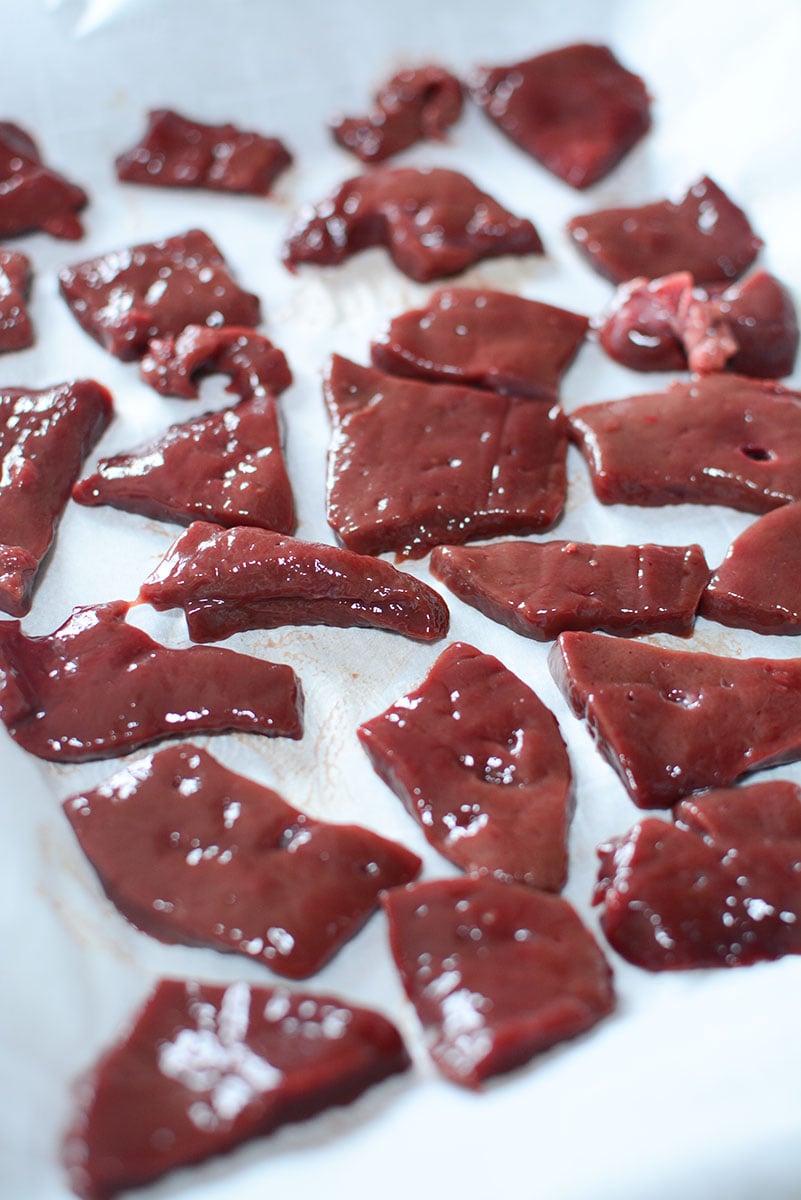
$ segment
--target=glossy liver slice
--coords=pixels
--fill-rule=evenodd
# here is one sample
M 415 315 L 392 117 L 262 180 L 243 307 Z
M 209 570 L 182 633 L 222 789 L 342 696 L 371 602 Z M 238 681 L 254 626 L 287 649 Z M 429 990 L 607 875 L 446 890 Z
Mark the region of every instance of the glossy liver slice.
M 347 1104 L 372 1085 L 409 1067 L 409 1058 L 397 1029 L 381 1015 L 328 995 L 308 994 L 283 987 L 262 988 L 239 981 L 226 985 L 162 979 L 135 1017 L 129 1029 L 102 1055 L 77 1088 L 77 1110 L 64 1143 L 63 1156 L 73 1190 L 86 1200 L 108 1200 L 122 1190 L 151 1182 L 175 1168 L 201 1162 L 292 1121 L 303 1120 L 333 1105 Z
M 302 697 L 299 683 L 291 668 L 219 648 L 167 649 L 125 620 L 129 605 L 117 602 L 77 610 L 54 634 L 27 638 L 17 621 L 0 622 L 0 716 L 13 739 L 32 754 L 57 762 L 91 761 L 126 753 L 165 738 L 201 733 L 236 731 L 299 738 L 302 734 Z
M 225 326 L 214 328 L 204 325 L 189 325 L 176 336 L 152 339 L 140 364 L 140 373 L 143 379 L 161 395 L 195 399 L 199 396 L 198 381 L 204 376 L 214 374 L 230 375 L 230 381 L 226 390 L 244 400 L 255 396 L 278 395 L 292 384 L 292 375 L 284 354 L 264 336 L 247 327 Z
M 549 659 L 552 674 L 576 716 L 583 718 L 601 753 L 615 769 L 634 802 L 641 808 L 671 807 L 686 796 L 706 788 L 727 786 L 747 772 L 801 758 L 801 659 L 774 660 L 762 658 L 740 659 L 666 649 L 653 645 L 590 633 L 562 633 Z
M 380 891 L 415 879 L 422 863 L 412 852 L 359 826 L 326 824 L 296 810 L 275 792 L 231 771 L 196 746 L 179 745 L 131 763 L 97 788 L 69 798 L 63 808 L 85 853 L 98 873 L 106 894 L 133 924 L 160 940 L 242 953 L 290 978 L 303 978 L 319 970 L 359 929 L 377 907 Z
M 650 127 L 650 100 L 642 79 L 624 68 L 608 48 L 602 45 L 574 44 L 508 66 L 478 69 L 470 83 L 473 96 L 493 121 L 513 141 L 559 178 L 575 188 L 586 188 L 606 176 Z
M 223 530 L 211 524 L 196 522 L 175 542 L 163 560 L 142 586 L 140 597 L 160 611 L 180 606 L 184 611 L 191 639 L 197 642 L 215 641 L 250 628 L 270 629 L 288 625 L 320 625 L 379 628 L 424 641 L 441 639 L 448 632 L 449 614 L 443 599 L 425 583 L 395 569 L 391 564 L 347 550 L 246 527 Z
M 328 521 L 348 548 L 375 555 L 391 549 L 409 557 L 422 557 L 437 543 L 455 543 L 507 533 L 530 533 L 549 528 L 561 513 L 565 495 L 566 419 L 560 408 L 515 397 L 505 397 L 479 389 L 398 379 L 334 355 L 326 380 L 325 397 L 334 428 L 329 460 Z
M 761 513 L 801 498 L 801 394 L 774 383 L 715 373 L 672 384 L 664 392 L 583 406 L 570 415 L 572 433 L 588 463 L 596 495 L 601 502 L 653 506 L 683 503 L 724 505 L 743 511 Z
M 211 125 L 191 120 L 171 110 L 159 109 L 148 112 L 148 125 L 142 141 L 116 159 L 116 174 L 121 181 L 169 187 L 200 188 L 265 196 L 269 193 L 277 176 L 290 165 L 292 157 L 279 139 L 240 129 L 231 124 Z
M 256 326 L 262 317 L 258 297 L 241 289 L 235 282 L 217 246 L 204 232 L 195 229 L 168 239 L 111 252 L 60 271 L 60 289 L 78 323 L 107 350 L 125 362 L 141 358 L 153 338 L 176 335 L 190 324 Z
M 701 546 L 608 546 L 564 541 L 538 542 L 508 541 L 481 547 L 436 547 L 431 556 L 431 572 L 459 597 L 489 617 L 526 636 L 542 641 L 552 640 L 565 630 L 597 630 L 629 636 L 663 632 L 686 637 L 692 632 L 699 600 L 710 574 Z
M 595 903 L 602 903 L 601 925 L 610 942 L 626 959 L 649 970 L 740 966 L 801 952 L 801 791 L 793 784 L 779 780 L 737 789 L 716 790 L 677 806 L 675 827 L 652 818 L 598 848 L 601 864 Z
M 113 414 L 111 393 L 93 380 L 81 380 L 38 391 L 17 388 L 0 391 L 0 594 L 0 610 L 21 617 L 29 611 L 36 574 L 54 539 L 56 526 L 85 457 L 106 429 Z
M 531 221 L 513 215 L 461 173 L 440 168 L 381 168 L 348 180 L 314 208 L 301 209 L 285 244 L 284 260 L 291 270 L 305 262 L 325 267 L 339 264 L 355 253 L 374 246 L 385 246 L 397 268 L 419 283 L 456 274 L 481 260 L 502 255 L 542 254 L 543 246 Z
M 489 877 L 470 877 L 413 884 L 387 893 L 384 900 L 389 920 L 391 947 L 407 994 L 417 1010 L 431 1055 L 442 1072 L 455 1082 L 475 1088 L 489 1077 L 519 1067 L 536 1054 L 591 1027 L 614 1007 L 611 973 L 601 951 L 568 902 L 557 896 Z
M 448 128 L 456 122 L 461 114 L 463 104 L 462 85 L 449 71 L 434 65 L 404 70 L 393 76 L 376 94 L 374 111 L 365 117 L 339 117 L 331 126 L 335 140 L 366 164 L 382 161 L 423 139 L 442 140 Z
M 32 325 L 27 310 L 27 303 L 31 282 L 31 260 L 22 253 L 0 249 L 0 354 L 26 348 L 33 344 L 34 337 Z
M 57 238 L 74 240 L 83 236 L 83 227 L 77 214 L 87 205 L 88 198 L 84 190 L 43 165 L 37 144 L 22 128 L 9 122 L 0 122 L 0 238 L 41 230 Z
M 73 496 L 78 503 L 91 506 L 107 505 L 161 520 L 187 524 L 196 519 L 208 520 L 224 526 L 246 524 L 291 533 L 295 524 L 294 502 L 281 447 L 280 423 L 275 401 L 270 394 L 243 400 L 239 405 L 169 427 L 164 434 L 133 450 L 99 460 L 96 471 L 74 485 Z
M 534 693 L 497 659 L 463 643 L 455 643 L 442 653 L 420 687 L 359 727 L 357 733 L 376 771 L 419 822 L 428 841 L 448 859 L 467 871 L 485 869 L 549 891 L 559 891 L 567 878 L 567 838 L 574 807 L 570 761 L 555 718 Z
M 456 383 L 485 388 L 506 394 L 556 401 L 562 374 L 569 367 L 586 335 L 589 319 L 573 312 L 511 294 L 482 289 L 450 287 L 436 291 L 424 307 L 406 312 L 393 319 L 387 332 L 371 344 L 373 365 L 389 373 L 440 382 Z
M 754 233 L 746 216 L 711 179 L 705 176 L 692 185 L 678 203 L 666 200 L 639 206 L 601 210 L 573 218 L 568 223 L 568 232 L 577 247 L 598 273 L 618 284 L 642 276 L 651 279 L 681 271 L 689 271 L 699 285 L 736 279 L 751 265 L 762 245 L 761 239 Z

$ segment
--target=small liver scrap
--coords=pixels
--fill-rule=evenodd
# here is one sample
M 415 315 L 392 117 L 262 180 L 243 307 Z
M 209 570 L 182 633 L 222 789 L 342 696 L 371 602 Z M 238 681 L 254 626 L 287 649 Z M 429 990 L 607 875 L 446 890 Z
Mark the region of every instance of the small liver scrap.
M 269 193 L 277 176 L 291 164 L 292 158 L 284 144 L 278 139 L 239 129 L 232 124 L 210 125 L 191 120 L 171 110 L 159 109 L 148 112 L 148 126 L 142 141 L 116 159 L 116 174 L 121 181 L 169 187 L 200 188 L 264 196 Z
M 801 758 L 801 659 L 774 660 L 762 658 L 740 659 L 665 649 L 658 646 L 590 633 L 563 633 L 554 646 L 549 660 L 552 674 L 576 716 L 583 718 L 599 749 L 618 774 L 634 802 L 641 808 L 670 807 L 689 794 L 711 787 L 726 787 L 748 771 Z
M 332 1106 L 350 1103 L 369 1087 L 408 1068 L 410 1061 L 397 1028 L 381 1015 L 328 995 L 310 994 L 284 987 L 262 988 L 240 981 L 228 984 L 161 979 L 122 1037 L 99 1058 L 77 1087 L 78 1106 L 64 1144 L 63 1159 L 73 1190 L 85 1200 L 107 1200 L 121 1191 L 149 1183 L 176 1168 L 201 1162 L 290 1122 L 305 1119 Z
M 346 181 L 319 205 L 302 209 L 289 233 L 283 259 L 291 270 L 305 262 L 323 266 L 338 265 L 352 255 L 373 246 L 385 246 L 397 268 L 418 283 L 456 274 L 483 259 L 509 254 L 544 253 L 538 233 L 530 221 L 513 215 L 459 172 L 438 168 L 382 168 Z
M 577 247 L 598 273 L 618 284 L 640 276 L 652 279 L 682 271 L 690 272 L 698 284 L 735 280 L 751 265 L 762 245 L 761 239 L 754 233 L 746 216 L 710 178 L 704 176 L 691 186 L 678 203 L 666 200 L 640 206 L 608 209 L 576 217 L 569 221 L 567 230 Z
M 552 640 L 565 630 L 597 630 L 627 636 L 664 632 L 686 637 L 692 632 L 698 603 L 710 573 L 701 546 L 611 546 L 562 541 L 537 542 L 507 541 L 480 547 L 436 547 L 431 555 L 431 571 L 455 594 L 490 618 L 538 641 Z
M 748 512 L 762 513 L 801 497 L 801 394 L 775 383 L 731 375 L 712 374 L 672 383 L 664 392 L 587 405 L 570 414 L 571 430 L 588 463 L 597 497 L 602 503 L 656 506 L 682 503 L 723 505 Z
M 140 597 L 160 611 L 180 606 L 184 611 L 190 636 L 196 642 L 215 641 L 250 628 L 271 629 L 286 625 L 319 625 L 380 628 L 422 641 L 438 640 L 447 634 L 450 615 L 442 598 L 424 583 L 378 559 L 245 526 L 227 530 L 203 522 L 196 522 L 175 542 L 163 560 L 142 586 Z
M 567 877 L 567 838 L 574 807 L 571 767 L 556 719 L 534 692 L 494 657 L 457 642 L 442 653 L 420 687 L 359 727 L 358 736 L 378 775 L 387 783 L 422 827 L 428 841 L 446 857 L 465 870 L 490 870 L 548 891 L 560 891 Z
M 140 375 L 158 394 L 196 400 L 199 394 L 198 380 L 206 375 L 221 374 L 231 376 L 226 390 L 244 400 L 255 396 L 278 395 L 292 384 L 292 375 L 284 354 L 264 336 L 247 327 L 225 326 L 215 328 L 205 325 L 189 325 L 177 335 L 151 339 L 140 365 Z
M 60 271 L 60 289 L 79 324 L 107 350 L 125 362 L 141 358 L 153 338 L 179 334 L 187 325 L 202 324 L 214 327 L 226 325 L 256 326 L 262 317 L 258 297 L 241 289 L 234 281 L 219 249 L 206 233 L 196 229 L 174 237 L 109 253 Z
M 570 366 L 587 332 L 589 319 L 570 311 L 514 295 L 485 289 L 450 287 L 436 291 L 423 308 L 408 311 L 393 319 L 388 330 L 370 346 L 374 366 L 392 374 L 486 388 L 506 394 L 556 401 L 562 374 Z
M 530 533 L 549 528 L 561 514 L 565 495 L 566 418 L 559 407 L 471 388 L 398 379 L 334 355 L 326 380 L 325 395 L 334 430 L 329 460 L 328 521 L 348 548 L 375 555 L 391 549 L 409 557 L 423 557 L 436 543 L 455 543 L 507 533 Z
M 605 177 L 650 128 L 650 100 L 642 79 L 624 68 L 609 49 L 604 45 L 574 44 L 508 66 L 478 69 L 471 81 L 472 96 L 506 135 L 556 176 L 574 188 L 583 189 Z
M 17 621 L 0 621 L 0 716 L 14 740 L 31 753 L 59 763 L 98 760 L 128 752 L 167 737 L 233 731 L 297 738 L 302 737 L 302 692 L 292 668 L 218 648 L 168 649 L 125 620 L 129 606 L 122 601 L 74 610 L 69 619 L 51 635 L 26 637 Z
M 84 190 L 43 165 L 36 142 L 22 129 L 13 123 L 0 122 L 0 238 L 41 230 L 57 238 L 76 240 L 83 236 L 84 230 L 77 213 L 87 205 L 88 198 Z
M 391 948 L 406 992 L 418 1012 L 432 1057 L 444 1074 L 457 1083 L 476 1088 L 488 1078 L 526 1063 L 535 1055 L 589 1028 L 613 1009 L 615 1001 L 610 970 L 599 947 L 570 904 L 561 897 L 486 876 L 416 883 L 387 893 L 384 902 L 389 920 Z
M 275 792 L 229 770 L 196 746 L 178 745 L 129 764 L 97 788 L 69 798 L 63 807 L 83 850 L 99 876 L 106 894 L 130 922 L 157 939 L 245 954 L 289 978 L 303 978 L 317 971 L 358 931 L 378 905 L 380 891 L 412 881 L 420 871 L 420 859 L 405 848 L 356 825 L 327 824 L 296 810 Z
M 602 904 L 601 925 L 611 944 L 625 959 L 649 970 L 739 966 L 801 953 L 801 789 L 781 779 L 741 788 L 713 790 L 676 806 L 674 826 L 652 818 L 598 848 L 601 861 L 595 902 Z
M 30 347 L 34 340 L 33 330 L 27 309 L 31 283 L 31 260 L 22 253 L 0 249 L 0 354 Z
M 423 139 L 442 140 L 447 129 L 456 122 L 461 114 L 463 104 L 462 85 L 449 71 L 434 65 L 400 71 L 379 89 L 375 97 L 375 111 L 364 117 L 339 117 L 331 126 L 334 138 L 343 148 L 350 151 L 366 164 L 382 161 Z

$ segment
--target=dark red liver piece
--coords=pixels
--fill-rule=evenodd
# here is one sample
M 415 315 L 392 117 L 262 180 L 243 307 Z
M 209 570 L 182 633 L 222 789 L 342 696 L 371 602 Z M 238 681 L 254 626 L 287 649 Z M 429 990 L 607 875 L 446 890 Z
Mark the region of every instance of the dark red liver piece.
M 632 207 L 607 209 L 576 217 L 568 222 L 567 230 L 576 245 L 597 272 L 617 284 L 640 276 L 651 279 L 681 271 L 689 271 L 699 284 L 737 279 L 751 265 L 763 243 L 752 229 L 746 216 L 711 179 L 705 176 L 691 186 L 678 204 L 668 200 Z
M 278 395 L 292 384 L 292 375 L 284 354 L 264 336 L 249 328 L 230 326 L 214 328 L 204 325 L 189 325 L 179 335 L 152 339 L 140 365 L 141 377 L 161 395 L 195 399 L 199 396 L 198 382 L 201 377 L 212 374 L 230 375 L 230 382 L 226 390 L 244 399 L 267 394 Z
M 571 430 L 588 464 L 597 498 L 602 502 L 652 506 L 684 503 L 721 505 L 759 514 L 801 497 L 801 394 L 768 381 L 715 374 L 672 383 L 664 392 L 589 405 L 577 409 L 570 417 Z
M 675 827 L 652 818 L 598 848 L 601 864 L 595 902 L 603 904 L 601 923 L 608 940 L 624 958 L 649 970 L 745 965 L 801 951 L 801 791 L 791 783 L 777 781 L 739 789 L 713 791 L 677 807 Z
M 86 456 L 106 428 L 112 416 L 112 399 L 108 390 L 92 380 L 79 380 L 36 392 L 17 388 L 0 391 L 0 592 L 0 609 L 18 617 L 29 611 L 36 574 L 54 538 L 56 525 Z
M 203 231 L 191 230 L 185 234 L 107 254 L 60 271 L 60 289 L 80 325 L 108 351 L 126 362 L 143 356 L 151 339 L 178 334 L 190 324 L 256 326 L 262 317 L 258 297 L 241 289 L 234 281 L 217 246 Z
M 77 213 L 87 205 L 88 198 L 84 190 L 45 166 L 34 139 L 18 126 L 7 122 L 0 122 L 0 238 L 41 230 L 54 237 L 72 240 L 82 237 L 84 230 Z
M 437 547 L 431 557 L 432 573 L 468 604 L 519 633 L 540 641 L 552 640 L 565 630 L 597 630 L 629 636 L 662 632 L 687 637 L 692 631 L 699 600 L 710 574 L 701 546 L 695 545 L 683 547 L 652 545 L 618 547 L 563 541 L 537 543 L 510 541 L 479 547 Z
M 575 188 L 586 188 L 606 176 L 650 127 L 650 101 L 643 79 L 625 69 L 606 46 L 576 43 L 509 66 L 479 69 L 471 81 L 472 96 L 507 136 L 559 178 Z
M 331 996 L 305 993 L 283 987 L 261 988 L 240 981 L 226 985 L 162 979 L 120 1040 L 105 1052 L 77 1089 L 77 1110 L 62 1150 L 72 1189 L 86 1200 L 107 1200 L 122 1190 L 151 1182 L 175 1168 L 201 1162 L 289 1122 L 305 1119 L 331 1106 L 349 1103 L 372 1085 L 409 1067 L 409 1058 L 397 1029 L 381 1015 Z
M 290 533 L 295 525 L 294 502 L 282 452 L 277 406 L 272 396 L 263 394 L 242 401 L 239 405 L 171 426 L 164 434 L 129 452 L 99 460 L 96 472 L 74 485 L 73 497 L 79 504 L 110 506 L 151 517 L 186 524 L 198 519 L 209 520 L 225 526 L 247 524 Z
M 391 78 L 375 95 L 375 110 L 366 117 L 339 117 L 331 126 L 335 140 L 366 164 L 382 161 L 423 139 L 442 140 L 448 128 L 456 122 L 461 114 L 463 104 L 462 85 L 450 72 L 438 66 L 431 65 L 420 68 L 403 70 Z
M 457 543 L 507 533 L 530 533 L 549 528 L 561 514 L 565 495 L 566 419 L 560 408 L 515 397 L 505 397 L 478 389 L 397 379 L 334 355 L 326 380 L 325 395 L 334 430 L 329 458 L 328 521 L 348 548 L 373 555 L 392 549 L 410 557 L 422 557 L 438 542 Z
M 147 129 L 141 142 L 116 159 L 116 174 L 121 181 L 170 187 L 200 188 L 266 196 L 278 175 L 290 165 L 292 157 L 280 139 L 238 129 L 233 124 L 211 125 L 191 120 L 171 110 L 161 109 L 149 111 Z
M 82 848 L 98 874 L 108 896 L 133 924 L 162 941 L 186 943 L 245 954 L 289 978 L 303 978 L 319 970 L 361 927 L 376 907 L 381 890 L 410 882 L 420 872 L 420 859 L 403 847 L 356 825 L 332 825 L 313 819 L 286 803 L 277 793 L 231 771 L 194 745 L 179 745 L 138 760 L 95 789 L 69 798 L 63 806 Z
M 800 334 L 791 294 L 774 276 L 759 270 L 747 279 L 726 287 L 695 287 L 690 273 L 682 272 L 656 280 L 636 279 L 621 287 L 599 332 L 599 341 L 609 356 L 631 369 L 647 371 L 689 370 L 704 373 L 726 369 L 758 378 L 778 378 L 792 373 Z
M 752 524 L 731 545 L 723 562 L 714 574 L 701 598 L 700 615 L 727 626 L 750 629 L 763 634 L 801 634 L 801 503 L 793 503 L 768 513 Z
M 308 542 L 245 526 L 227 530 L 197 521 L 175 542 L 159 566 L 142 586 L 140 597 L 158 610 L 183 608 L 190 636 L 196 642 L 216 641 L 250 628 L 270 629 L 286 625 L 320 625 L 379 628 L 424 641 L 441 639 L 447 632 L 450 618 L 445 603 L 432 588 L 388 563 L 328 545 Z
M 316 207 L 304 207 L 289 233 L 283 259 L 291 269 L 305 263 L 327 266 L 337 265 L 355 253 L 374 246 L 385 246 L 397 268 L 419 283 L 456 274 L 483 259 L 505 255 L 542 254 L 543 246 L 531 221 L 514 216 L 462 174 L 441 168 L 383 168 L 346 181 Z
M 31 264 L 29 258 L 22 253 L 0 249 L 0 353 L 23 349 L 33 344 L 33 330 L 27 309 L 31 283 Z
M 391 947 L 406 991 L 422 1023 L 430 1052 L 441 1071 L 455 1082 L 476 1088 L 489 1077 L 520 1066 L 542 1051 L 591 1027 L 615 1006 L 611 972 L 597 944 L 566 900 L 550 894 L 486 876 L 424 882 L 389 892 L 384 899 L 390 925 Z
M 567 837 L 574 806 L 570 761 L 555 718 L 534 693 L 496 658 L 457 642 L 442 653 L 421 686 L 357 729 L 358 736 L 376 771 L 421 825 L 429 843 L 462 869 L 497 871 L 520 882 L 558 892 L 567 878 Z
M 801 660 L 737 659 L 701 653 L 679 652 L 652 645 L 589 633 L 563 633 L 551 651 L 550 665 L 553 676 L 575 714 L 584 719 L 601 752 L 616 771 L 636 804 L 641 808 L 670 807 L 689 794 L 708 788 L 728 786 L 746 772 L 801 758 Z
M 374 366 L 393 374 L 487 388 L 501 393 L 556 401 L 562 375 L 572 362 L 588 330 L 588 319 L 575 313 L 510 294 L 490 290 L 452 287 L 435 292 L 424 308 L 409 311 L 393 319 L 387 332 L 370 346 Z
M 291 668 L 219 648 L 167 649 L 124 620 L 129 606 L 122 601 L 78 609 L 54 634 L 27 638 L 17 621 L 0 622 L 0 717 L 16 742 L 39 757 L 64 763 L 97 760 L 128 752 L 164 738 L 230 730 L 299 738 L 302 734 L 302 696 L 298 680 Z

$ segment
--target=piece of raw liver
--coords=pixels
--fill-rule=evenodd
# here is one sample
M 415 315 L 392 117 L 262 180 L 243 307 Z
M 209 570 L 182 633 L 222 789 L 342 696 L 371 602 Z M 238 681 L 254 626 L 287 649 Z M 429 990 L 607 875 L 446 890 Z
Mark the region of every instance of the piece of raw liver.
M 728 626 L 749 629 L 761 634 L 800 634 L 801 628 L 801 503 L 793 503 L 767 513 L 752 524 L 731 544 L 722 563 L 714 573 L 701 598 L 699 612 L 701 616 Z
M 456 1083 L 476 1088 L 489 1077 L 520 1066 L 542 1051 L 591 1027 L 615 1006 L 611 974 L 602 952 L 569 903 L 561 897 L 487 876 L 416 883 L 385 894 L 392 951 L 405 989 L 422 1023 L 429 1051 L 442 1072 Z
M 262 319 L 258 296 L 242 290 L 235 282 L 218 247 L 207 234 L 194 228 L 185 234 L 108 253 L 60 271 L 60 290 L 79 324 L 108 351 L 124 361 L 142 358 L 151 339 L 180 333 L 187 325 L 204 324 L 214 327 L 226 325 L 254 327 Z
M 507 136 L 560 179 L 576 188 L 585 189 L 606 176 L 651 127 L 650 100 L 643 79 L 624 68 L 607 46 L 576 43 L 509 66 L 478 69 L 470 81 L 472 97 Z
M 561 409 L 524 398 L 503 396 L 479 389 L 395 378 L 334 355 L 325 380 L 325 398 L 334 428 L 329 460 L 327 511 L 329 523 L 348 548 L 373 555 L 392 549 L 408 557 L 423 557 L 436 543 L 457 543 L 507 533 L 527 534 L 549 528 L 561 514 L 565 498 L 567 421 Z
M 801 659 L 774 660 L 763 658 L 738 659 L 697 652 L 675 651 L 654 645 L 591 633 L 562 633 L 548 659 L 552 674 L 576 716 L 585 720 L 589 732 L 639 808 L 671 807 L 689 794 L 711 787 L 726 787 L 747 772 L 801 758 Z
M 264 1136 L 285 1123 L 306 1119 L 331 1106 L 350 1103 L 370 1086 L 409 1067 L 409 1058 L 396 1027 L 381 1015 L 329 995 L 312 994 L 283 987 L 263 988 L 240 981 L 224 985 L 182 980 L 161 980 L 118 1041 L 106 1051 L 76 1087 L 76 1109 L 61 1152 L 73 1191 L 86 1200 L 108 1200 L 121 1191 L 149 1183 L 176 1168 L 197 1163 L 226 1152 L 250 1138 Z
M 422 641 L 438 640 L 446 635 L 450 619 L 444 600 L 430 587 L 386 562 L 337 547 L 308 542 L 249 527 L 222 529 L 204 522 L 195 522 L 172 546 L 160 564 L 143 585 L 139 597 L 160 611 L 182 607 L 193 642 L 215 641 L 249 629 L 270 629 L 288 625 L 319 625 L 380 628 Z
M 567 310 L 510 294 L 484 289 L 450 287 L 435 291 L 424 307 L 408 311 L 394 318 L 386 332 L 370 345 L 373 364 L 388 373 L 441 382 L 459 383 L 514 395 L 556 401 L 562 376 L 570 365 L 586 335 L 589 324 L 588 318 Z
M 652 818 L 599 847 L 600 867 L 595 902 L 602 904 L 601 925 L 612 946 L 627 960 L 650 970 L 740 966 L 801 952 L 801 790 L 787 781 L 772 781 L 743 788 L 714 790 L 677 806 L 675 826 Z
M 78 213 L 87 205 L 88 198 L 84 190 L 44 165 L 37 145 L 27 132 L 11 122 L 0 122 L 0 238 L 41 230 L 57 238 L 72 240 L 82 237 L 84 232 Z
M 19 252 L 0 249 L 0 354 L 30 347 L 34 340 L 33 329 L 27 309 L 32 277 L 30 258 Z
M 686 503 L 723 505 L 748 512 L 761 513 L 801 498 L 801 394 L 775 383 L 731 375 L 714 374 L 694 377 L 688 382 L 674 382 L 663 392 L 586 405 L 570 415 L 571 434 L 580 447 L 590 470 L 596 495 L 601 502 L 651 506 Z
M 292 375 L 284 354 L 263 335 L 247 327 L 225 326 L 214 328 L 204 325 L 189 325 L 177 335 L 151 339 L 140 365 L 140 376 L 161 395 L 192 399 L 199 397 L 199 379 L 212 374 L 230 375 L 226 390 L 244 400 L 255 396 L 278 395 L 292 384 Z
M 231 771 L 195 745 L 177 745 L 133 762 L 96 788 L 71 797 L 64 804 L 65 812 L 108 897 L 134 925 L 160 940 L 241 953 L 292 979 L 307 977 L 321 968 L 362 926 L 376 908 L 381 890 L 411 882 L 420 871 L 420 859 L 403 847 L 359 826 L 327 824 L 298 811 L 272 790 Z
M 338 117 L 331 126 L 334 139 L 345 149 L 350 151 L 366 164 L 382 161 L 424 139 L 443 140 L 446 132 L 460 117 L 463 105 L 462 84 L 449 72 L 435 64 L 418 68 L 402 70 L 381 87 L 374 97 L 374 111 L 364 117 Z
M 290 270 L 307 263 L 325 267 L 340 264 L 352 255 L 373 246 L 385 246 L 397 268 L 418 283 L 453 275 L 484 259 L 504 255 L 543 254 L 543 247 L 532 221 L 513 215 L 461 173 L 441 168 L 380 168 L 344 182 L 319 204 L 302 208 L 288 235 L 283 258 Z
M 199 188 L 264 196 L 269 193 L 277 176 L 291 164 L 292 158 L 286 147 L 279 139 L 240 129 L 232 124 L 211 125 L 189 119 L 172 110 L 160 109 L 149 111 L 147 128 L 142 141 L 117 158 L 115 164 L 117 176 L 121 181 L 169 187 Z
M 110 422 L 113 411 L 111 394 L 94 380 L 78 380 L 38 391 L 17 388 L 0 390 L 0 580 L 0 609 L 19 617 L 28 613 L 37 572 L 53 541 L 57 524 L 85 458 Z
M 661 632 L 687 637 L 692 632 L 699 600 L 710 574 L 701 546 L 610 546 L 564 541 L 535 542 L 509 541 L 478 547 L 436 547 L 431 555 L 431 571 L 457 596 L 489 617 L 528 637 L 547 642 L 566 630 L 598 630 L 630 637 Z
M 273 395 L 262 394 L 246 400 L 231 408 L 211 413 L 169 427 L 165 433 L 136 448 L 100 460 L 94 473 L 79 481 L 73 489 L 73 499 L 88 506 L 105 505 L 165 521 L 187 524 L 194 520 L 208 520 L 224 526 L 247 524 L 291 534 L 295 524 L 294 501 L 282 451 L 279 416 Z
M 763 243 L 751 227 L 747 217 L 712 180 L 705 176 L 691 186 L 678 203 L 667 200 L 631 207 L 611 208 L 572 218 L 566 228 L 574 243 L 597 272 L 617 284 L 642 276 L 651 279 L 682 271 L 690 272 L 698 284 L 735 280 L 751 265 Z
M 302 734 L 302 692 L 292 668 L 220 648 L 171 649 L 158 644 L 143 631 L 125 621 L 129 605 L 119 601 L 75 610 L 65 623 L 51 635 L 26 637 L 17 621 L 0 622 L 0 717 L 14 740 L 31 753 L 56 762 L 92 761 L 126 753 L 164 738 L 233 731 L 299 738 Z
M 534 692 L 495 658 L 463 643 L 455 643 L 441 654 L 421 685 L 357 729 L 358 736 L 376 771 L 421 826 L 428 841 L 448 859 L 468 871 L 485 869 L 546 890 L 559 892 L 567 878 L 567 838 L 574 807 L 571 767 L 556 719 Z

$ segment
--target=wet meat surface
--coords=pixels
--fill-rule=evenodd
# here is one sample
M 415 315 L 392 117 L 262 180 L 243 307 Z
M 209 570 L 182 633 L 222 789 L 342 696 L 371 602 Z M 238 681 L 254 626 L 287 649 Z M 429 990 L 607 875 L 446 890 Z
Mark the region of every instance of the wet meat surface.
M 33 328 L 27 308 L 32 276 L 30 259 L 22 253 L 0 249 L 0 354 L 30 347 L 34 340 Z
M 366 164 L 383 161 L 423 139 L 443 140 L 447 131 L 460 117 L 463 105 L 462 86 L 449 71 L 435 65 L 400 71 L 380 88 L 374 99 L 374 110 L 365 117 L 339 117 L 331 126 L 335 140 Z
M 188 325 L 178 335 L 152 339 L 140 364 L 141 378 L 162 395 L 190 399 L 198 398 L 200 378 L 217 373 L 231 377 L 225 390 L 244 399 L 267 394 L 278 395 L 292 384 L 292 375 L 284 354 L 263 335 L 247 327 L 226 326 L 215 328 L 204 325 Z
M 84 229 L 77 214 L 89 203 L 85 190 L 44 165 L 36 143 L 26 131 L 9 122 L 0 122 L 0 238 L 14 236 L 40 230 L 56 238 L 75 240 L 83 237 Z

